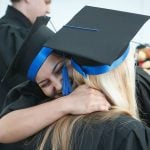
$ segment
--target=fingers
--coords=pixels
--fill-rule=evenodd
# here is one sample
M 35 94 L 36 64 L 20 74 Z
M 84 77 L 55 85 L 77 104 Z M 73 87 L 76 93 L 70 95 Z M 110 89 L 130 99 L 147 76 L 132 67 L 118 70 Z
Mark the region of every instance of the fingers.
M 93 108 L 92 110 L 93 112 L 96 111 L 109 111 L 111 105 L 108 103 L 106 98 L 105 97 L 102 97 L 95 99 L 95 101 L 92 101 L 93 105 L 92 109 Z
M 104 94 L 104 93 L 101 92 L 95 89 L 91 88 L 86 85 L 82 85 L 78 87 L 74 92 L 69 95 L 69 96 L 71 100 L 70 102 L 74 103 L 73 104 L 72 109 L 74 114 L 81 114 L 79 113 L 83 114 L 90 113 L 97 111 L 107 111 L 109 110 L 111 106 Z
M 78 90 L 80 91 L 78 92 L 83 92 L 84 95 L 85 93 L 88 99 L 89 99 L 91 103 L 91 107 L 93 111 L 107 111 L 109 110 L 111 106 L 109 102 L 105 96 L 103 92 L 100 91 L 89 87 L 90 86 L 84 85 L 80 85 L 82 86 L 79 86 Z
M 89 93 L 88 97 L 89 95 L 89 99 L 91 99 L 91 102 L 93 106 L 92 105 L 93 111 L 108 111 L 109 110 L 111 106 L 108 100 L 103 93 L 97 90 L 91 89 L 90 89 Z

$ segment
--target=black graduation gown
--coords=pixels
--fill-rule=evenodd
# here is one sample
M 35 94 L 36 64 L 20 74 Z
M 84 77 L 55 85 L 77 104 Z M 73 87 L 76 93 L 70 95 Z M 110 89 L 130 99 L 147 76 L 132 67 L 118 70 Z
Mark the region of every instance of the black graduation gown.
M 5 74 L 8 67 L 13 59 L 13 58 L 17 51 L 20 47 L 26 37 L 26 36 L 29 32 L 32 25 L 30 21 L 20 12 L 11 6 L 8 6 L 6 13 L 0 20 L 0 81 Z M 5 83 L 5 85 L 2 85 L 0 82 L 0 97 L 1 95 L 0 104 L 0 111 L 3 104 L 4 99 L 6 95 L 11 88 L 24 81 L 25 81 L 25 77 L 22 76 L 17 74 L 18 75 L 16 75 L 10 79 L 9 84 Z
M 149 128 L 145 126 L 140 122 L 128 116 L 123 115 L 111 121 L 99 122 L 97 121 L 96 123 L 92 122 L 85 123 L 85 121 L 76 124 L 76 126 L 73 131 L 73 133 L 71 139 L 72 143 L 71 144 L 71 149 L 69 150 L 150 150 L 150 128 Z M 27 150 L 36 150 L 37 146 L 41 143 L 38 137 L 32 139 L 30 143 L 28 140 L 28 144 L 24 145 L 24 149 Z M 51 150 L 51 145 L 50 143 L 51 137 L 49 134 L 48 140 L 47 140 L 45 145 L 44 150 Z
M 11 89 L 7 95 L 4 106 L 3 110 L 0 115 L 0 117 L 4 116 L 6 114 L 15 110 L 17 110 L 30 107 L 35 106 L 44 102 L 46 102 L 48 97 L 45 96 L 37 84 L 31 81 L 26 81 Z M 49 97 L 48 101 L 50 99 Z M 12 101 L 13 99 L 13 103 Z
M 143 69 L 139 67 L 137 68 L 136 79 L 136 88 L 137 92 L 136 92 L 137 94 L 138 106 L 140 113 L 140 115 L 144 122 L 146 122 L 149 127 L 150 127 L 150 76 L 147 72 L 143 71 Z
M 139 122 L 127 116 L 121 116 L 116 119 L 112 121 L 106 121 L 103 123 L 101 123 L 86 125 L 83 124 L 76 134 L 73 146 L 73 150 L 150 150 L 150 129 Z
M 8 6 L 6 13 L 0 20 L 0 61 L 0 67 L 1 69 L 0 74 L 0 78 L 1 80 L 3 76 L 17 51 L 20 47 L 22 43 L 30 29 L 32 25 L 30 21 L 20 12 L 11 6 Z
M 1 113 L 0 117 L 1 117 L 6 114 L 12 111 L 20 109 L 26 108 L 37 105 L 46 101 L 47 97 L 43 94 L 39 87 L 35 83 L 30 81 L 27 81 L 19 85 L 14 88 L 8 93 L 7 98 L 5 102 L 5 106 L 2 112 Z M 23 147 L 24 142 L 22 140 L 21 142 L 10 144 L 0 144 L 0 150 L 21 150 L 25 149 Z

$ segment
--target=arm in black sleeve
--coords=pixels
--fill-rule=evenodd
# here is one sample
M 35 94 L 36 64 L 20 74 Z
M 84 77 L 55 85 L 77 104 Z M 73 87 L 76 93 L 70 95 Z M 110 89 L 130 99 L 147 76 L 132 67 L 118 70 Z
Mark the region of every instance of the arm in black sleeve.
M 20 84 L 11 90 L 8 94 L 6 98 L 4 106 L 0 116 L 1 117 L 10 112 L 15 110 L 31 107 L 41 103 L 45 99 L 47 98 L 42 92 L 39 87 L 38 87 L 36 83 L 29 81 L 27 81 L 25 82 L 21 84 Z

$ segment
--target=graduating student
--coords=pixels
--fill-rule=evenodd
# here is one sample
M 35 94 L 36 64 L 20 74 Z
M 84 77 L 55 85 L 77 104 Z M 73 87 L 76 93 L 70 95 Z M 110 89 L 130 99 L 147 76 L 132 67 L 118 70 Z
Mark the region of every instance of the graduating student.
M 74 116 L 70 115 L 63 117 L 51 125 L 47 130 L 40 146 L 39 147 L 40 150 L 71 150 L 121 150 L 129 150 L 133 149 L 140 150 L 150 150 L 150 129 L 143 124 L 139 117 L 138 107 L 135 95 L 135 67 L 134 50 L 130 49 L 130 42 L 131 40 L 140 28 L 150 17 L 124 12 L 87 6 L 86 6 L 48 42 L 45 46 L 71 56 L 71 64 L 73 68 L 73 80 L 78 85 L 87 84 L 87 85 L 104 93 L 111 105 L 110 111 L 104 112 L 98 112 L 90 114 Z M 70 93 L 68 81 L 70 80 L 65 74 L 63 77 L 66 81 L 66 85 L 62 87 L 66 93 Z M 31 79 L 35 77 L 31 75 Z

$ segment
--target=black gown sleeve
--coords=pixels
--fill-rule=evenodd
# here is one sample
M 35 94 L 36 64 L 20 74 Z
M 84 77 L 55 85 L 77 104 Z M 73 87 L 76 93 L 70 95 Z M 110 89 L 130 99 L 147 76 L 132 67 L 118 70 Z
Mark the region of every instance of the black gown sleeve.
M 5 103 L 3 107 L 3 109 L 0 115 L 0 117 L 1 117 L 10 112 L 16 110 L 31 107 L 39 104 L 45 101 L 46 98 L 47 100 L 47 97 L 45 96 L 37 85 L 37 84 L 31 81 L 27 81 L 25 82 L 20 84 L 11 90 L 8 94 L 6 98 Z
M 145 126 L 140 122 L 128 116 L 123 115 L 113 120 L 102 121 L 102 122 L 97 120 L 98 118 L 96 120 L 92 119 L 90 122 L 86 120 L 79 121 L 75 126 L 72 132 L 70 143 L 71 145 L 71 150 L 150 150 L 150 129 L 146 126 Z M 50 150 L 51 148 L 51 136 L 50 134 L 45 144 L 44 150 Z M 30 143 L 27 148 L 27 150 L 32 149 L 37 149 L 34 146 L 36 145 L 33 143 Z M 41 143 L 36 139 L 35 139 L 35 143 Z

